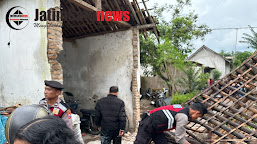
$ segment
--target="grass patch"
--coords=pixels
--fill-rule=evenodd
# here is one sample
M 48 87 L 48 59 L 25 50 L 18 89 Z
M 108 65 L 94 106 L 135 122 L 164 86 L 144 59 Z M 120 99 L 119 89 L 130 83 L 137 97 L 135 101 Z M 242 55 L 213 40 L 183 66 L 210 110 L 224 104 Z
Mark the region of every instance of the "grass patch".
M 189 93 L 185 94 L 182 94 L 176 93 L 172 98 L 171 104 L 181 104 L 185 102 L 193 97 L 201 91 L 196 91 L 194 92 Z

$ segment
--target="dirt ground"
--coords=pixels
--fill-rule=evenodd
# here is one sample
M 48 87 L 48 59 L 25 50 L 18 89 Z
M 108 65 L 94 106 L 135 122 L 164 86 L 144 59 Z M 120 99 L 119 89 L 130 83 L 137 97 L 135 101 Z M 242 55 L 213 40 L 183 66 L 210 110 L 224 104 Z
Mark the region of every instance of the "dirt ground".
M 99 144 L 101 143 L 100 139 L 100 135 L 96 135 L 86 134 L 87 135 L 83 136 L 84 143 L 87 144 Z M 133 143 L 135 139 L 135 134 L 136 133 L 132 134 L 128 132 L 128 133 L 125 134 L 122 138 L 122 144 L 133 144 Z
M 102 143 L 100 141 L 100 135 L 93 135 L 86 133 L 86 134 L 87 135 L 83 136 L 83 139 L 85 144 L 98 144 Z M 132 133 L 128 132 L 122 137 L 122 144 L 133 144 L 133 143 L 135 140 L 136 133 Z M 140 105 L 141 109 L 141 113 L 145 112 L 146 111 L 151 110 L 155 108 L 153 105 L 150 105 L 150 100 L 144 99 L 142 99 Z

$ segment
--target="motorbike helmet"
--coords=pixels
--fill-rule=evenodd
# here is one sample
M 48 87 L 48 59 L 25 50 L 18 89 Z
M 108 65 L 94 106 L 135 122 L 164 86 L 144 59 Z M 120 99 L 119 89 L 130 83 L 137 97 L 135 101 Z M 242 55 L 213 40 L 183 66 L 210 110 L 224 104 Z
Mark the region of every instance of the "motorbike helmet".
M 6 123 L 5 130 L 5 135 L 8 142 L 8 143 L 12 144 L 14 143 L 14 139 L 16 134 L 21 127 L 31 121 L 38 118 L 43 117 L 48 115 L 48 113 L 45 108 L 44 108 L 39 105 L 26 105 L 28 106 L 23 106 L 18 108 L 14 111 L 12 113 L 9 117 Z

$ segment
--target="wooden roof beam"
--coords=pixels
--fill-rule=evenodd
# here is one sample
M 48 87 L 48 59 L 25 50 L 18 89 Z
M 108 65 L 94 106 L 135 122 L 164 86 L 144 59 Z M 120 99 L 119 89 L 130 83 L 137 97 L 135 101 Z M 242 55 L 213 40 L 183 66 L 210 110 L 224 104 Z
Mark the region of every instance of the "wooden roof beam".
M 156 26 L 155 23 L 151 23 L 153 24 L 148 24 L 136 26 L 136 28 L 141 29 L 145 29 L 152 28 Z
M 97 11 L 101 10 L 101 0 L 95 0 L 96 7 L 95 7 L 88 3 L 82 0 L 69 0 L 69 1 L 82 8 L 89 11 Z M 121 25 L 128 27 L 130 27 L 132 26 L 128 23 L 124 21 L 113 21 L 113 22 L 118 24 Z
M 101 0 L 95 0 L 95 6 L 99 12 L 100 10 L 101 12 L 102 8 Z
M 128 23 L 124 21 L 113 21 L 113 20 L 111 21 L 117 24 L 122 25 L 127 27 L 131 27 L 131 24 Z
M 98 11 L 98 8 L 96 7 L 95 7 L 88 3 L 82 0 L 69 0 L 69 2 L 73 3 L 78 6 L 81 7 L 86 10 L 91 11 Z M 97 6 L 99 7 L 99 3 L 97 3 Z

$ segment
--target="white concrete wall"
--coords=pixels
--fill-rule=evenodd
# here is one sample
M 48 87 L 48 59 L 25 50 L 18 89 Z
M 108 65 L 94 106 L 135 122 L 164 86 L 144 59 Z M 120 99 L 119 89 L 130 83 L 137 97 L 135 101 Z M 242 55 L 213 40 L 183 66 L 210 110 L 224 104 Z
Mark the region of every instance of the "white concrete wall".
M 58 57 L 59 61 L 62 65 L 63 69 L 64 83 L 65 91 L 69 91 L 75 95 L 75 99 L 76 99 L 80 102 L 79 108 L 90 109 L 94 109 L 97 100 L 108 95 L 110 86 L 119 86 L 119 95 L 118 97 L 124 101 L 127 114 L 130 118 L 130 125 L 132 128 L 133 122 L 133 110 L 131 84 L 132 79 L 133 61 L 132 31 L 132 30 L 125 31 L 79 39 L 74 43 L 66 42 L 65 41 L 63 45 L 64 49 Z
M 214 68 L 221 72 L 222 73 L 221 77 L 225 76 L 226 72 L 225 64 L 225 60 L 220 56 L 216 54 L 205 49 L 203 49 L 190 59 L 188 60 L 192 61 L 197 62 L 201 64 L 205 67 L 209 67 Z
M 47 34 L 46 29 L 42 28 L 34 28 L 33 24 L 35 16 L 35 9 L 47 10 L 50 6 L 54 6 L 55 1 L 33 0 L 1 0 L 0 3 L 0 106 L 6 106 L 13 105 L 17 103 L 21 103 L 23 105 L 37 103 L 40 99 L 44 97 L 44 79 L 51 79 L 50 70 L 47 58 Z M 21 30 L 14 30 L 9 27 L 6 22 L 5 19 L 7 11 L 14 6 L 20 6 L 24 8 L 28 11 L 30 20 L 28 26 Z M 8 47 L 8 42 L 11 44 Z
M 225 71 L 225 75 L 226 75 L 231 71 L 230 64 L 231 63 L 226 62 L 225 68 L 226 70 Z

